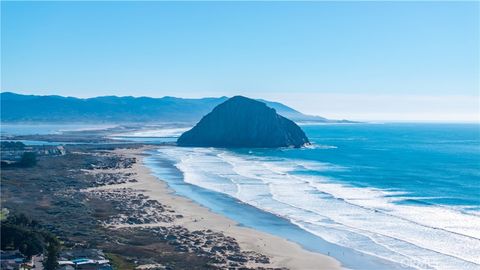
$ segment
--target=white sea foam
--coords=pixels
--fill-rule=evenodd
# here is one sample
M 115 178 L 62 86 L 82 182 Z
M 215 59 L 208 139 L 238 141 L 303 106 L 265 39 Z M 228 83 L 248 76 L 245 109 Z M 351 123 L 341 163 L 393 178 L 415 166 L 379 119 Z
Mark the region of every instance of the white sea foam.
M 309 144 L 305 146 L 306 147 L 301 149 L 335 149 L 338 147 L 336 146 L 329 145 L 317 144 Z
M 184 132 L 190 129 L 191 128 L 155 128 L 157 129 L 152 129 L 138 130 L 130 132 L 113 134 L 110 136 L 115 137 L 150 137 L 148 138 L 155 137 L 163 138 L 168 137 L 178 137 Z
M 394 203 L 402 198 L 403 192 L 370 188 L 361 188 L 340 184 L 318 174 L 295 174 L 299 170 L 311 170 L 317 172 L 348 169 L 331 164 L 299 160 L 275 159 L 250 155 L 240 155 L 225 150 L 202 148 L 180 148 L 171 147 L 159 149 L 159 153 L 172 160 L 183 173 L 185 182 L 229 195 L 258 208 L 288 219 L 298 226 L 331 242 L 418 269 L 480 269 L 480 216 L 441 206 L 419 206 Z
M 86 126 L 76 127 L 70 127 L 62 128 L 57 131 L 61 132 L 80 131 L 99 131 L 108 129 L 113 128 L 118 126 L 116 125 L 95 125 L 89 126 L 91 125 L 84 125 Z

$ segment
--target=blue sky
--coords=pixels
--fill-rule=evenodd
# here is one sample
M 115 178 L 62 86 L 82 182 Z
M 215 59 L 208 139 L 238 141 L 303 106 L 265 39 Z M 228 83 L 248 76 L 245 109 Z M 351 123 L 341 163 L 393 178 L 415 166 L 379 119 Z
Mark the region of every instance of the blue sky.
M 55 94 L 83 97 L 103 95 L 166 96 L 194 97 L 232 95 L 237 94 L 280 101 L 308 113 L 337 118 L 384 120 L 430 120 L 467 121 L 478 120 L 479 108 L 479 6 L 478 2 L 245 2 L 2 2 L 1 49 L 1 90 L 33 94 Z

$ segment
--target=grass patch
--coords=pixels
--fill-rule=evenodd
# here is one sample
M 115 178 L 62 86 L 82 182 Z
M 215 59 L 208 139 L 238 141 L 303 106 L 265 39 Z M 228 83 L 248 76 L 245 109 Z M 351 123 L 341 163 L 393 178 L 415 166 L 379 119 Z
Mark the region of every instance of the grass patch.
M 0 212 L 0 221 L 1 221 L 5 220 L 8 216 L 9 212 L 7 208 L 2 208 Z
M 112 265 L 115 270 L 130 270 L 135 269 L 135 265 L 127 260 L 121 256 L 113 253 L 105 253 L 106 257 L 110 260 Z

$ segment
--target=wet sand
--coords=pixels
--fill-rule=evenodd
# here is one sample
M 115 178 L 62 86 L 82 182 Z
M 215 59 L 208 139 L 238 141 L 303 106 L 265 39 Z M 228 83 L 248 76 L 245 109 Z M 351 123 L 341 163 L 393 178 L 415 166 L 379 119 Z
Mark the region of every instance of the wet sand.
M 143 164 L 144 152 L 146 148 L 138 149 L 121 149 L 115 150 L 115 153 L 128 157 L 134 157 L 138 160 L 131 168 L 123 169 L 113 169 L 127 171 L 134 174 L 137 181 L 114 185 L 110 185 L 94 188 L 94 190 L 105 190 L 123 188 L 128 188 L 133 190 L 137 193 L 142 194 L 167 206 L 176 213 L 174 214 L 184 216 L 170 221 L 165 221 L 143 224 L 114 224 L 117 228 L 132 227 L 157 227 L 180 226 L 192 231 L 199 230 L 211 230 L 214 232 L 218 232 L 235 239 L 242 250 L 253 251 L 267 256 L 271 262 L 267 265 L 260 265 L 263 267 L 279 268 L 284 267 L 290 269 L 341 269 L 340 263 L 333 258 L 325 255 L 308 251 L 296 244 L 282 238 L 252 229 L 240 226 L 234 221 L 218 214 L 212 212 L 208 209 L 195 203 L 184 197 L 176 196 L 166 183 L 153 176 L 149 168 Z M 258 266 L 254 264 L 247 265 L 253 267 Z

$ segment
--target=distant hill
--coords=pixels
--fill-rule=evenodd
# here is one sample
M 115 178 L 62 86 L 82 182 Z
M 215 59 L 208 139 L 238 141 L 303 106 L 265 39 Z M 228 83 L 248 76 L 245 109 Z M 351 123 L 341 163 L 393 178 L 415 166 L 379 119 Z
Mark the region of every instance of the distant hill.
M 71 97 L 55 96 L 22 95 L 10 92 L 2 92 L 0 96 L 2 122 L 99 122 L 106 123 L 129 122 L 197 122 L 204 115 L 211 111 L 214 107 L 227 100 L 227 97 L 190 99 L 171 97 L 153 98 L 124 96 L 126 97 L 106 96 L 83 99 Z M 336 122 L 317 116 L 305 115 L 281 103 L 261 100 L 280 114 L 296 122 Z
M 292 121 L 276 113 L 276 111 L 268 106 L 263 102 L 241 96 L 235 96 L 215 107 L 211 112 L 206 115 L 190 130 L 182 134 L 177 140 L 177 144 L 181 146 L 214 147 L 260 147 L 264 148 L 285 147 L 302 147 L 310 142 L 300 127 Z

